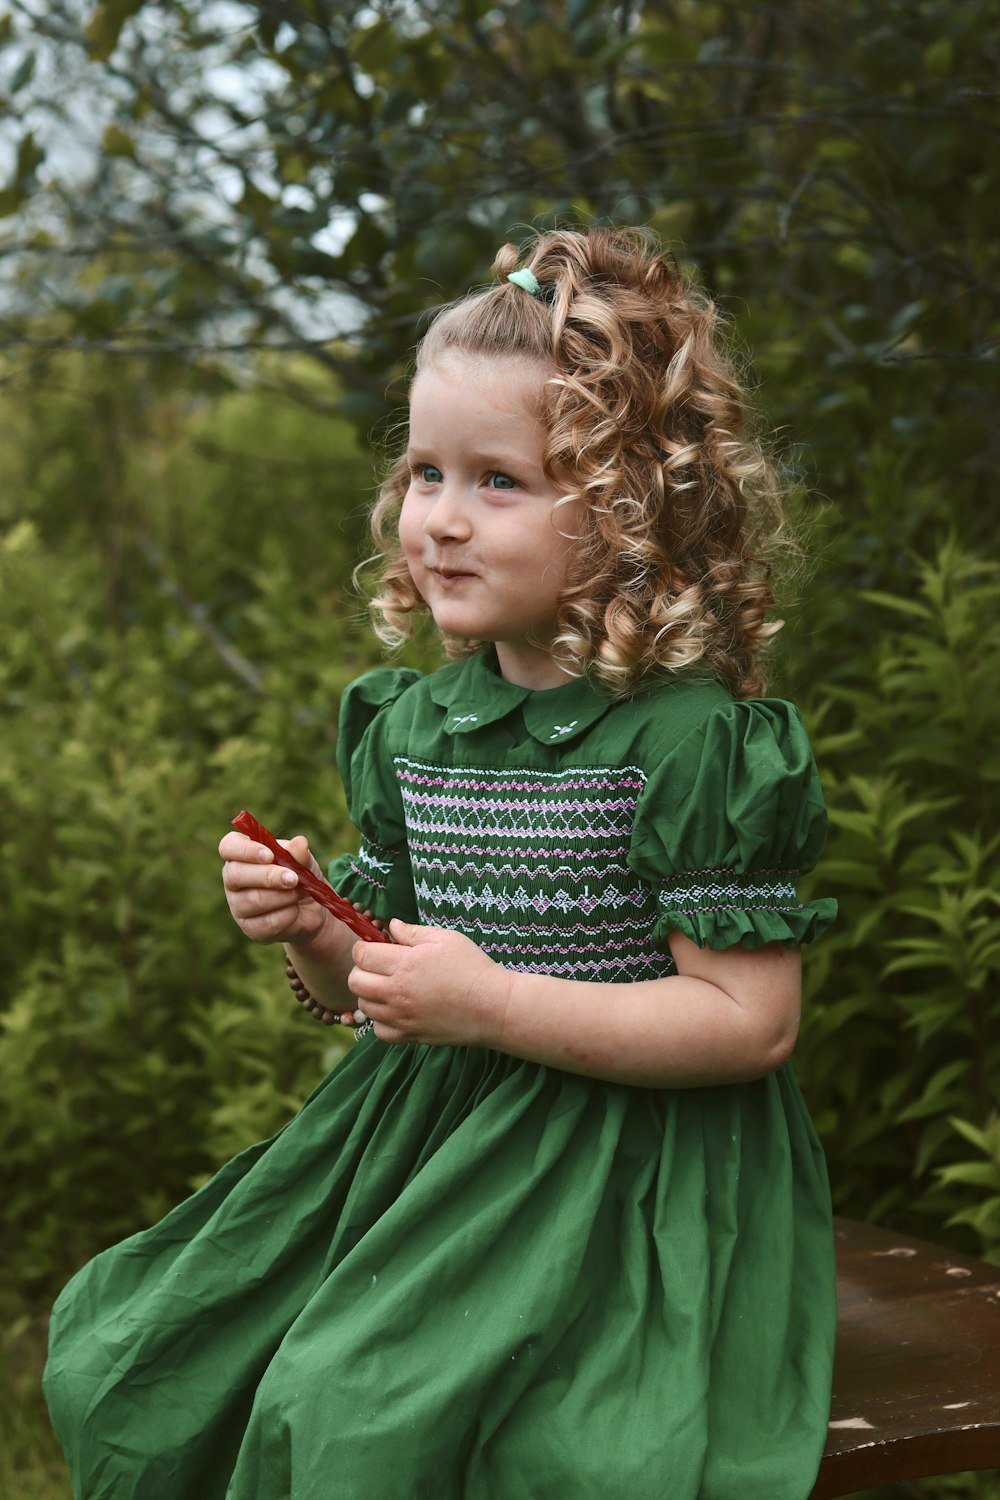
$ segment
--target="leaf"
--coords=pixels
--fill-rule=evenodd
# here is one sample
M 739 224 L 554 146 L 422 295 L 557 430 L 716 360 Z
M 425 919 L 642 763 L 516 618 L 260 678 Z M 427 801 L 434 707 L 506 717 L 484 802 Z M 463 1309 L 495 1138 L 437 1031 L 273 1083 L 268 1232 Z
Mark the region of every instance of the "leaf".
M 366 72 L 376 75 L 392 70 L 400 57 L 400 42 L 395 28 L 389 20 L 378 19 L 369 26 L 356 28 L 351 36 L 350 53 Z
M 950 1117 L 950 1122 L 954 1129 L 968 1141 L 986 1154 L 993 1156 L 1000 1160 L 1000 1116 L 994 1114 L 985 1130 L 963 1119 L 954 1116 Z
M 906 614 L 925 622 L 932 622 L 934 618 L 933 611 L 916 600 L 875 590 L 859 591 L 859 597 L 868 602 L 875 603 L 895 613 Z
M 11 78 L 9 86 L 11 95 L 15 95 L 33 79 L 37 62 L 37 53 L 33 48 L 25 51 Z
M 99 0 L 84 31 L 85 44 L 89 56 L 95 61 L 106 61 L 116 48 L 124 23 L 142 9 L 145 0 Z
M 134 138 L 115 123 L 110 123 L 105 129 L 102 137 L 101 148 L 104 154 L 111 157 L 124 157 L 134 159 L 136 155 L 136 144 Z
M 937 1175 L 942 1182 L 947 1183 L 955 1182 L 973 1186 L 989 1187 L 1000 1190 L 1000 1168 L 990 1163 L 973 1163 L 959 1163 L 937 1169 Z
M 937 76 L 946 76 L 953 70 L 954 56 L 954 44 L 949 36 L 940 36 L 927 46 L 923 55 L 923 61 L 924 67 L 929 74 Z
M 32 132 L 27 132 L 20 140 L 18 147 L 13 181 L 0 192 L 0 217 L 5 217 L 17 211 L 26 198 L 31 187 L 38 167 L 44 159 L 44 152 L 37 143 Z
M 940 1114 L 956 1096 L 961 1098 L 961 1090 L 956 1091 L 955 1085 L 968 1074 L 968 1063 L 963 1059 L 952 1062 L 937 1070 L 927 1083 L 920 1097 L 899 1111 L 897 1117 L 901 1122 Z
M 918 1149 L 914 1158 L 913 1171 L 915 1177 L 920 1178 L 926 1173 L 931 1163 L 951 1138 L 952 1133 L 948 1121 L 939 1117 L 934 1119 L 921 1131 Z

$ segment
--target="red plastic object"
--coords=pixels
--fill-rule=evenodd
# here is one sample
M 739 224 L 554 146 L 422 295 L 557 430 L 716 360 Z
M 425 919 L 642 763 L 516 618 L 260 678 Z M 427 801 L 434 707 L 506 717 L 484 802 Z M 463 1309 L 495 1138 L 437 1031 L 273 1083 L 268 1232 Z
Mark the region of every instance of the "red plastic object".
M 378 928 L 327 883 L 298 862 L 252 814 L 243 809 L 232 821 L 232 826 L 250 838 L 271 850 L 275 863 L 294 871 L 298 876 L 301 889 L 345 924 L 362 940 L 374 942 L 392 942 L 390 935 Z

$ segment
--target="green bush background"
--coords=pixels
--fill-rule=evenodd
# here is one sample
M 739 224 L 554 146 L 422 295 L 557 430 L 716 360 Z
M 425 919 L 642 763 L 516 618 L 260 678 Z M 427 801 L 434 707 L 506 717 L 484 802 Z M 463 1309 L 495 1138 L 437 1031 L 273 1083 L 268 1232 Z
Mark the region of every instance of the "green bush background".
M 352 838 L 333 761 L 337 699 L 345 684 L 378 657 L 347 581 L 372 488 L 371 458 L 349 426 L 251 391 L 195 400 L 152 379 L 123 396 L 113 369 L 66 357 L 62 392 L 22 390 L 3 398 L 11 468 L 0 527 L 0 698 L 5 726 L 0 788 L 5 959 L 0 1037 L 0 1164 L 8 1272 L 18 1287 L 9 1339 L 15 1352 L 62 1280 L 95 1251 L 155 1219 L 239 1148 L 279 1127 L 344 1045 L 304 1017 L 286 995 L 276 951 L 247 946 L 224 911 L 215 844 L 243 804 L 283 831 L 307 830 L 322 856 Z M 807 958 L 805 1019 L 796 1064 L 828 1154 L 836 1207 L 1000 1260 L 1000 1128 L 997 1117 L 1000 921 L 997 909 L 997 784 L 1000 777 L 1000 583 L 995 565 L 961 539 L 961 517 L 930 480 L 904 497 L 892 467 L 868 473 L 861 526 L 825 503 L 800 504 L 799 524 L 812 572 L 786 581 L 798 594 L 777 666 L 779 689 L 802 702 L 821 766 L 833 825 L 827 856 L 811 885 L 840 899 L 841 923 Z M 881 548 L 890 561 L 866 575 L 882 587 L 854 588 L 865 550 Z M 890 534 L 902 508 L 920 544 L 901 548 Z
M 231 816 L 245 804 L 282 831 L 306 830 L 322 855 L 352 838 L 333 761 L 338 694 L 378 655 L 348 583 L 372 489 L 372 459 L 347 424 L 250 390 L 194 399 L 151 378 L 123 393 L 112 368 L 65 359 L 65 385 L 5 397 L 9 474 L 0 529 L 0 703 L 5 721 L 0 786 L 5 963 L 2 972 L 0 1172 L 12 1266 L 22 1286 L 44 1298 L 90 1253 L 155 1218 L 243 1144 L 267 1134 L 285 1119 L 343 1045 L 307 1021 L 285 997 L 277 954 L 246 945 L 224 911 L 215 847 Z M 833 824 L 827 856 L 811 885 L 840 898 L 841 923 L 808 957 L 806 1009 L 797 1065 L 829 1157 L 836 1206 L 1000 1259 L 1000 1041 L 997 785 L 1000 778 L 1000 582 L 995 565 L 961 540 L 961 517 L 929 478 L 916 491 L 885 465 L 867 472 L 861 524 L 836 515 L 830 503 L 799 506 L 812 575 L 788 580 L 800 592 L 777 664 L 777 688 L 802 703 L 817 749 Z M 853 587 L 868 550 L 882 547 L 889 561 L 867 571 L 876 588 Z M 895 545 L 896 516 L 903 510 L 921 545 Z
M 346 582 L 359 545 L 373 464 L 349 426 L 251 392 L 195 402 L 151 387 L 124 398 L 109 372 L 67 361 L 63 396 L 44 390 L 7 399 L 9 472 L 0 540 L 0 700 L 5 717 L 0 782 L 4 935 L 0 1179 L 18 1283 L 43 1297 L 96 1249 L 153 1220 L 242 1145 L 278 1127 L 340 1047 L 285 999 L 277 954 L 245 945 L 221 903 L 215 843 L 241 804 L 331 853 L 352 838 L 333 761 L 337 700 L 346 682 L 379 657 Z M 804 704 L 822 768 L 833 826 L 827 857 L 811 884 L 841 899 L 841 924 L 807 959 L 807 1003 L 797 1065 L 828 1153 L 838 1210 L 886 1221 L 1000 1260 L 1000 1041 L 997 787 L 1000 779 L 1000 582 L 995 565 L 959 541 L 953 509 L 920 547 L 894 553 L 892 588 L 852 588 L 859 555 L 898 510 L 898 475 L 878 470 L 868 481 L 869 525 L 862 531 L 813 506 L 801 522 L 818 558 L 778 662 L 778 686 Z M 118 449 L 114 488 L 105 487 L 109 453 Z M 921 501 L 933 513 L 938 489 L 928 482 Z
M 379 656 L 348 586 L 373 488 L 369 426 L 396 392 L 420 309 L 485 274 L 491 251 L 521 223 L 604 217 L 649 220 L 697 264 L 754 361 L 766 423 L 781 430 L 801 555 L 786 571 L 774 689 L 802 705 L 820 763 L 832 821 L 827 857 L 810 886 L 841 901 L 841 923 L 807 956 L 805 1014 L 795 1063 L 828 1155 L 836 1207 L 1000 1262 L 1000 820 L 1000 654 L 997 475 L 998 171 L 993 117 L 1000 23 L 978 0 L 867 0 L 772 7 L 501 0 L 510 25 L 483 30 L 496 4 L 442 5 L 424 31 L 345 2 L 325 29 L 300 12 L 263 4 L 248 35 L 230 34 L 237 66 L 262 56 L 287 79 L 260 114 L 275 172 L 265 191 L 248 179 L 227 224 L 176 224 L 172 177 L 145 169 L 149 132 L 178 130 L 177 176 L 187 183 L 196 158 L 182 122 L 159 114 L 160 94 L 184 84 L 215 105 L 200 55 L 223 44 L 197 5 L 104 1 L 90 12 L 85 71 L 112 59 L 117 112 L 90 195 L 51 195 L 25 229 L 24 312 L 0 367 L 0 1192 L 2 1199 L 0 1494 L 43 1500 L 65 1491 L 36 1406 L 45 1312 L 57 1287 L 90 1254 L 155 1219 L 234 1152 L 284 1122 L 344 1045 L 300 1013 L 286 993 L 277 953 L 244 943 L 222 903 L 216 846 L 232 814 L 247 805 L 279 832 L 307 831 L 321 858 L 351 838 L 333 756 L 339 692 Z M 346 288 L 370 320 L 353 343 L 222 359 L 210 347 L 237 310 L 259 344 L 287 333 L 259 269 L 263 263 L 302 300 Z M 47 192 L 40 141 L 23 107 L 23 135 L 0 204 L 3 216 Z M 20 104 L 59 72 L 23 61 L 2 85 Z M 143 9 L 171 19 L 173 46 L 147 49 L 131 20 Z M 351 228 L 340 252 L 319 253 L 309 236 L 344 208 Z M 920 1493 L 997 1495 L 993 1479 L 931 1481 Z M 80 9 L 52 0 L 48 41 L 73 37 Z M 435 105 L 438 134 L 409 120 L 425 98 Z M 127 213 L 116 222 L 117 203 L 142 203 L 147 242 Z M 73 254 L 51 274 L 60 231 Z

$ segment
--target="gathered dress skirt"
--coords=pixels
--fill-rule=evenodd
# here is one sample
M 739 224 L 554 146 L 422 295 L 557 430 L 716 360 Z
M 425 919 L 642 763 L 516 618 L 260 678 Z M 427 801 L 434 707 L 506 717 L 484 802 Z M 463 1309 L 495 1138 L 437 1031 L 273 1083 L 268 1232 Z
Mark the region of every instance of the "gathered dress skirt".
M 69 1283 L 55 1307 L 44 1387 L 79 1500 L 673 1500 L 806 1500 L 825 1444 L 835 1314 L 829 1196 L 823 1157 L 790 1068 L 747 1084 L 679 1090 L 645 1089 L 596 1081 L 485 1050 L 384 1044 L 371 1034 L 358 1041 L 282 1132 L 241 1154 L 155 1226 L 98 1256 Z

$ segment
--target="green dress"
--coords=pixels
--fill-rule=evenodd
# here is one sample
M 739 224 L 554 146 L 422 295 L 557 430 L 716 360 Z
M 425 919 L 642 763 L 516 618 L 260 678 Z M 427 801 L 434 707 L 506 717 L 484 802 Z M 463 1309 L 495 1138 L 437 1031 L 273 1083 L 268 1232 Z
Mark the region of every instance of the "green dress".
M 160 1223 L 98 1256 L 69 1283 L 55 1307 L 45 1389 L 78 1495 L 86 1500 L 737 1500 L 807 1500 L 825 1441 L 835 1316 L 830 1204 L 823 1158 L 789 1066 L 748 1084 L 680 1089 L 637 1088 L 589 1079 L 483 1049 L 387 1044 L 365 1035 L 277 1136 L 242 1153 Z M 819 857 L 826 825 L 813 759 L 796 710 L 780 700 L 735 701 L 709 680 L 667 680 L 631 700 L 613 700 L 581 680 L 537 693 L 503 682 L 490 649 L 430 675 L 380 669 L 358 680 L 344 698 L 338 754 L 362 848 L 332 864 L 333 884 L 380 913 L 463 931 L 507 967 L 611 983 L 671 975 L 669 932 L 715 947 L 810 940 L 833 918 L 833 902 L 797 903 L 794 880 Z

